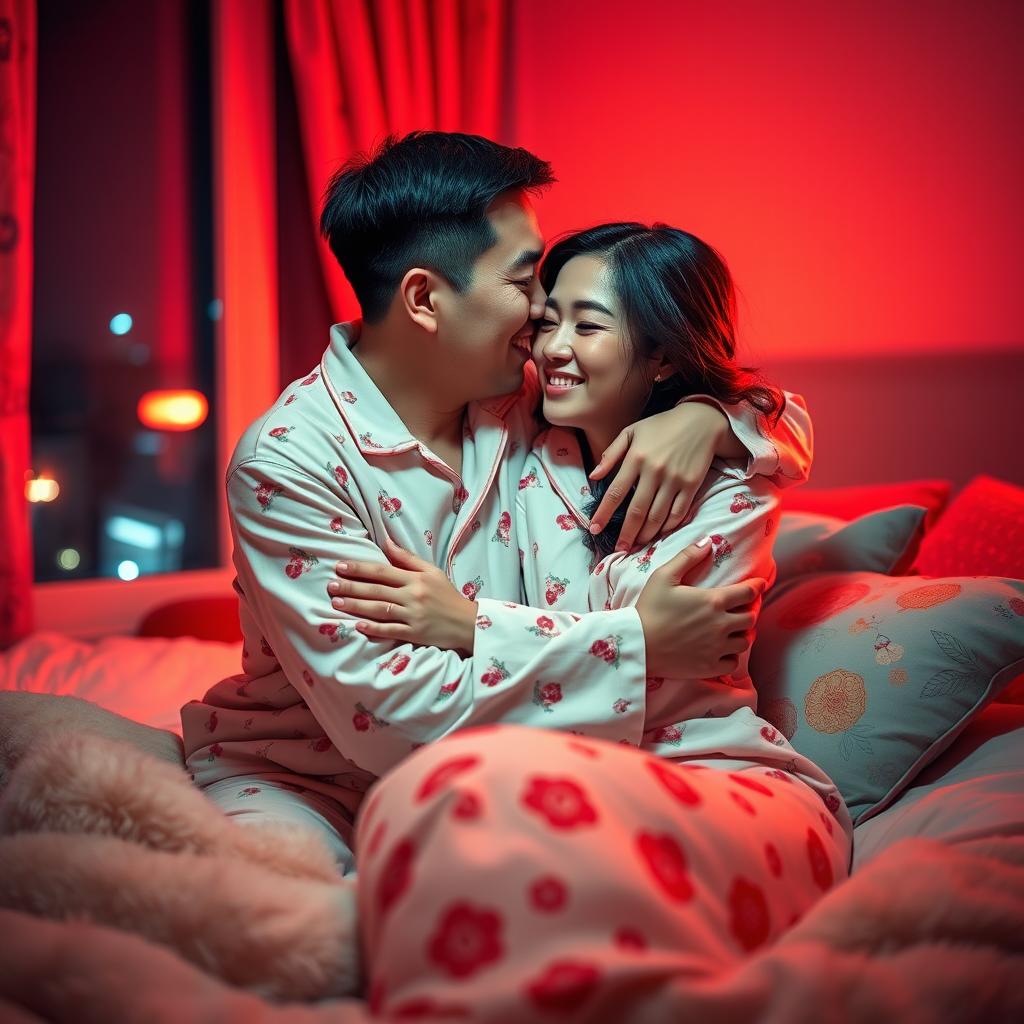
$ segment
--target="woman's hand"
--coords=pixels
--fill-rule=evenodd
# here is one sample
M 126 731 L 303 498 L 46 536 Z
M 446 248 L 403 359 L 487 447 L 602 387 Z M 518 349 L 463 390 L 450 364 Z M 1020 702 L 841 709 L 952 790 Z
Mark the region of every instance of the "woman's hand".
M 399 547 L 386 538 L 384 550 L 392 565 L 352 561 L 336 564 L 336 573 L 340 578 L 328 584 L 333 606 L 359 618 L 356 628 L 364 635 L 471 653 L 473 649 L 477 603 L 464 598 L 439 567 Z
M 606 450 L 590 475 L 590 479 L 599 479 L 621 460 L 621 466 L 592 519 L 592 533 L 599 533 L 634 484 L 636 489 L 619 536 L 618 549 L 629 551 L 635 543 L 645 545 L 660 533 L 672 531 L 683 522 L 715 456 L 734 446 L 728 418 L 714 405 L 693 401 L 680 404 L 670 410 L 644 418 L 624 429 Z

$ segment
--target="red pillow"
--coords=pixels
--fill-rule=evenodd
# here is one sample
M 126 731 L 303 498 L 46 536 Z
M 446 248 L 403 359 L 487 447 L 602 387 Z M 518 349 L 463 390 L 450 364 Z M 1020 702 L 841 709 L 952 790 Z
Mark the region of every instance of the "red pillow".
M 953 500 L 932 532 L 926 534 L 911 572 L 932 576 L 984 575 L 1024 580 L 1024 488 L 982 474 L 974 478 Z
M 815 490 L 799 487 L 787 489 L 782 496 L 783 508 L 787 511 L 813 512 L 832 516 L 848 521 L 858 518 L 867 513 L 894 506 L 907 504 L 925 507 L 928 511 L 925 521 L 926 531 L 934 524 L 949 498 L 952 487 L 951 481 L 940 479 L 923 479 L 903 482 Z
M 147 614 L 138 628 L 137 635 L 147 637 L 173 637 L 188 636 L 204 640 L 235 642 L 242 639 L 237 596 L 233 592 L 230 596 L 204 597 L 179 600 L 162 605 Z

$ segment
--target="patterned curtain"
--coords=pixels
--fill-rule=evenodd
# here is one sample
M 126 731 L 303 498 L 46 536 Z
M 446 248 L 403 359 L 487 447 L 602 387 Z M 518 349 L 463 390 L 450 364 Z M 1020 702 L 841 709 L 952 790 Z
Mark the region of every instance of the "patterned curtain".
M 0 0 L 0 650 L 29 633 L 32 627 L 32 548 L 25 484 L 30 468 L 31 448 L 28 409 L 30 372 L 33 251 L 32 236 L 36 101 L 36 0 Z
M 284 0 L 287 39 L 299 113 L 309 195 L 313 206 L 313 230 L 319 220 L 319 206 L 328 177 L 348 157 L 375 144 L 388 134 L 423 129 L 470 132 L 498 139 L 501 131 L 501 93 L 507 43 L 506 0 Z M 318 250 L 335 321 L 352 319 L 359 306 L 325 242 L 318 237 Z

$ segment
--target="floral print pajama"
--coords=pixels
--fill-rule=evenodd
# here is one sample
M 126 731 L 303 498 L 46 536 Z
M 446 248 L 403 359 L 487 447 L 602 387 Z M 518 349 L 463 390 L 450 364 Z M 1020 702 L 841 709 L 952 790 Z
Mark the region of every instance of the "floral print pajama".
M 728 771 L 673 761 L 625 745 L 514 725 L 465 730 L 417 752 L 374 787 L 358 823 L 359 909 L 371 1013 L 389 1019 L 461 1019 L 515 1024 L 547 1020 L 652 1022 L 710 1019 L 715 985 L 740 959 L 768 946 L 847 873 L 850 839 L 813 789 L 780 769 L 757 766 Z
M 646 684 L 643 634 L 634 607 L 576 613 L 544 605 L 552 636 L 533 634 L 539 610 L 523 605 L 515 514 L 526 458 L 537 430 L 534 412 L 539 391 L 533 363 L 527 363 L 520 393 L 467 406 L 460 476 L 411 434 L 352 354 L 360 330 L 358 323 L 333 325 L 330 344 L 316 370 L 287 387 L 272 408 L 243 434 L 231 459 L 226 482 L 243 640 L 242 669 L 181 709 L 187 767 L 201 789 L 225 779 L 239 780 L 239 790 L 262 781 L 306 788 L 336 801 L 349 826 L 368 786 L 423 745 L 470 726 L 503 722 L 580 731 L 597 738 L 640 744 L 644 732 Z M 454 585 L 480 605 L 474 656 L 365 637 L 354 629 L 353 616 L 333 607 L 326 587 L 339 560 L 384 561 L 384 537 L 444 568 Z M 723 407 L 737 435 L 750 452 L 746 476 L 780 473 L 795 480 L 805 479 L 810 460 L 810 429 L 805 410 L 795 397 L 769 437 L 749 405 Z M 552 711 L 552 680 L 562 688 L 557 717 Z

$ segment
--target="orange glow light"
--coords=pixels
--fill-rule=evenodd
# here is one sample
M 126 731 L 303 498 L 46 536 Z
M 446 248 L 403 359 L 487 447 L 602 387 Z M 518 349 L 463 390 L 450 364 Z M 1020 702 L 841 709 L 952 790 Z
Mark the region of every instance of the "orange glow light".
M 143 425 L 155 430 L 174 431 L 186 431 L 196 428 L 204 422 L 208 413 L 208 401 L 202 393 L 192 390 L 159 390 L 145 393 L 140 399 L 137 408 L 138 418 Z
M 28 501 L 34 503 L 46 503 L 55 500 L 59 493 L 59 487 L 58 482 L 42 474 L 37 478 L 26 479 L 25 488 L 25 496 Z

